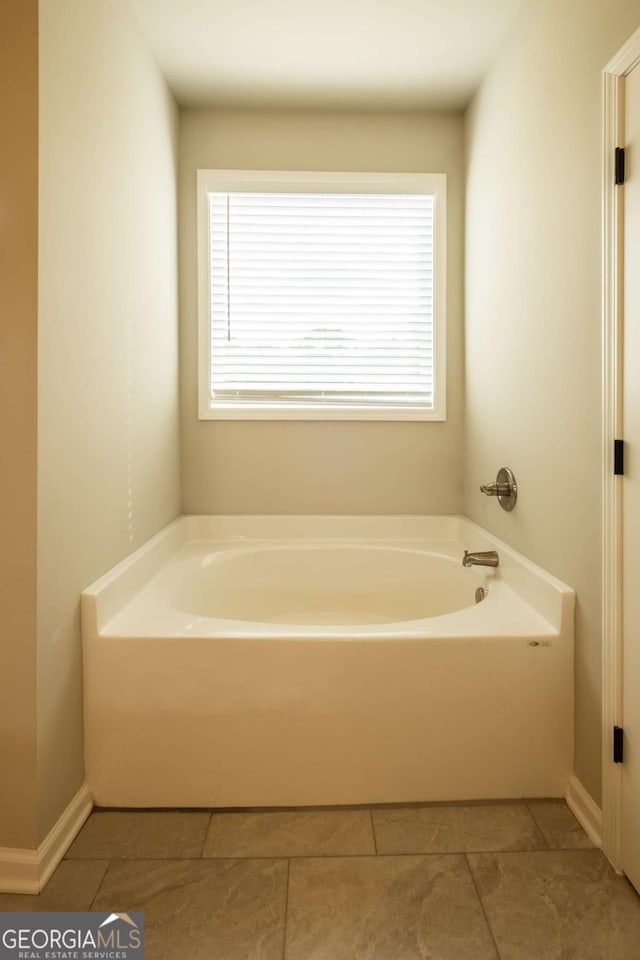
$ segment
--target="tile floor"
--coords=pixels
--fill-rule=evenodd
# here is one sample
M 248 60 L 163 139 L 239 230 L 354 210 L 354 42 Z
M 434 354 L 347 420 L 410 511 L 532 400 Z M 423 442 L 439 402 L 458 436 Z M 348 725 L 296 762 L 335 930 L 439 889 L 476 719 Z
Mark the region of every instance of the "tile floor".
M 602 854 L 591 844 L 563 801 L 522 802 L 245 812 L 94 812 L 39 898 L 0 894 L 0 910 L 65 910 L 144 911 L 147 960 L 517 960 L 640 960 L 640 899 L 626 880 L 615 875 Z

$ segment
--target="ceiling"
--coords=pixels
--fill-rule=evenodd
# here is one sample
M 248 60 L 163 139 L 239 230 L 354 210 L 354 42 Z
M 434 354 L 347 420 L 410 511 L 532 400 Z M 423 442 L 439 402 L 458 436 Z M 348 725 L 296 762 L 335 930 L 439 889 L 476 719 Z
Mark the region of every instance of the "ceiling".
M 336 109 L 460 109 L 466 105 L 494 56 L 522 0 L 130 0 L 153 53 L 181 106 L 223 106 Z

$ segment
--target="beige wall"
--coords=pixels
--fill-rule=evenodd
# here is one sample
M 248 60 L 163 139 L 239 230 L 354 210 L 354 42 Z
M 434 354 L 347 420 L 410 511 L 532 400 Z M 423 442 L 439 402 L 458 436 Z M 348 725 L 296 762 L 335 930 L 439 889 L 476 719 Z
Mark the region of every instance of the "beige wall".
M 462 118 L 455 114 L 367 114 L 216 110 L 189 110 L 181 115 L 180 146 L 180 265 L 183 510 L 195 513 L 369 513 L 458 513 L 462 507 L 462 293 L 463 225 Z M 444 172 L 448 174 L 448 419 L 446 423 L 426 422 L 197 421 L 196 169 L 206 167 L 391 172 Z
M 178 437 L 176 248 L 176 195 L 177 109 L 144 43 L 128 0 L 40 0 L 40 234 L 39 321 L 38 719 L 39 839 L 43 837 L 83 781 L 81 649 L 79 627 L 79 591 L 176 516 L 180 507 Z
M 513 29 L 475 99 L 467 118 L 466 372 L 466 513 L 570 584 L 578 593 L 576 653 L 576 773 L 595 799 L 601 800 L 601 598 L 600 593 L 601 351 L 600 284 L 601 70 L 640 22 L 639 0 L 609 0 L 586 4 L 580 0 L 525 0 Z M 519 502 L 511 515 L 478 492 L 479 483 L 492 479 L 500 465 L 512 466 L 519 484 Z
M 3 132 L 0 153 L 0 783 L 0 847 L 33 847 L 35 842 L 36 796 L 36 432 L 38 196 L 38 0 L 3 0 L 0 9 L 0 128 Z

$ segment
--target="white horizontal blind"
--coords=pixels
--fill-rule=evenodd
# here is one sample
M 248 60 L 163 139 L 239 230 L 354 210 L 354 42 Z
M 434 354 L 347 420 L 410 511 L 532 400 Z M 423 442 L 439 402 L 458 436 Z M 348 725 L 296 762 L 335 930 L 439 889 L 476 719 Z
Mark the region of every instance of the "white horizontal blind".
M 434 408 L 434 197 L 430 195 L 259 193 L 213 192 L 209 194 L 211 348 L 211 401 L 237 404 L 375 406 Z

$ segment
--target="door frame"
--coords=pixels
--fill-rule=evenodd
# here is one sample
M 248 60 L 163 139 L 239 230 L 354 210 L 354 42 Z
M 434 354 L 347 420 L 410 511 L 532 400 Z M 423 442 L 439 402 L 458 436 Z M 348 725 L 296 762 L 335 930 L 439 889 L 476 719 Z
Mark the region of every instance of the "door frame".
M 622 393 L 624 277 L 623 272 L 624 191 L 615 186 L 615 147 L 624 147 L 624 78 L 640 61 L 640 27 L 605 67 L 603 74 L 603 242 L 602 251 L 603 273 L 602 303 L 603 395 L 603 437 L 602 458 L 603 480 L 602 516 L 603 534 L 602 582 L 602 626 L 603 648 L 602 674 L 603 820 L 602 842 L 604 853 L 619 872 L 622 868 L 622 768 L 612 760 L 613 727 L 622 725 L 623 662 L 622 603 L 622 477 L 613 474 L 614 439 L 623 437 L 623 412 Z

